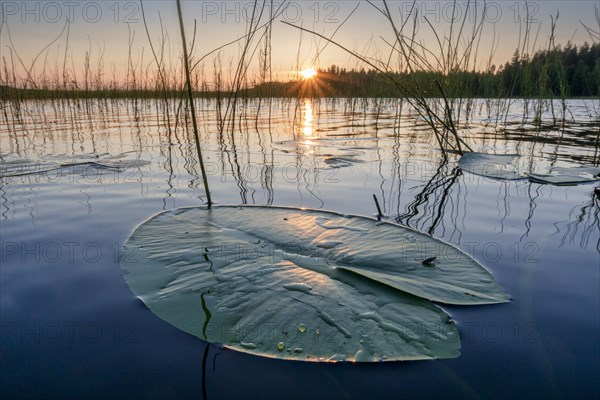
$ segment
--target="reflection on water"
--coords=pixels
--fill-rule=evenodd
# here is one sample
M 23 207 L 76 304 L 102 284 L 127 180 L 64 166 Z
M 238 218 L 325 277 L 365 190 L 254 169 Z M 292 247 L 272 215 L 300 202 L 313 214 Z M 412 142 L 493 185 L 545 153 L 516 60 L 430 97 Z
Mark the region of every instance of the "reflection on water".
M 474 352 L 495 354 L 504 371 L 516 371 L 511 363 L 521 355 L 532 359 L 530 383 L 563 369 L 581 386 L 590 385 L 594 371 L 581 367 L 597 347 L 599 337 L 589 334 L 598 328 L 598 261 L 600 257 L 600 204 L 591 184 L 568 187 L 544 185 L 527 181 L 499 182 L 458 170 L 456 155 L 442 162 L 433 134 L 423 120 L 400 100 L 386 99 L 255 100 L 239 100 L 234 131 L 224 128 L 216 100 L 198 99 L 197 109 L 209 180 L 214 199 L 220 204 L 257 204 L 329 209 L 347 214 L 376 215 L 372 195 L 377 194 L 385 217 L 450 242 L 474 257 L 494 274 L 515 300 L 497 323 L 506 330 L 499 342 L 463 340 L 466 365 L 460 358 L 451 368 L 472 386 L 486 393 L 477 382 L 495 381 L 493 370 L 472 361 Z M 58 240 L 58 244 L 81 240 L 108 242 L 125 239 L 135 226 L 160 210 L 202 204 L 203 189 L 190 124 L 178 101 L 117 100 L 85 103 L 70 100 L 23 103 L 19 116 L 5 103 L 0 122 L 0 210 L 2 243 Z M 600 166 L 598 109 L 593 100 L 568 100 L 572 119 L 564 128 L 540 127 L 523 118 L 522 104 L 512 101 L 503 127 L 494 127 L 493 104 L 488 100 L 475 100 L 469 107 L 468 125 L 462 125 L 462 134 L 475 151 L 499 154 L 519 154 L 527 172 L 543 173 L 553 166 Z M 30 311 L 19 306 L 40 307 L 38 292 L 55 284 L 50 270 L 41 271 L 32 284 L 21 262 L 13 254 L 2 267 L 2 317 L 21 321 Z M 507 326 L 534 323 L 543 339 L 534 346 L 524 341 L 515 342 Z M 121 160 L 128 167 L 112 170 L 93 168 L 64 168 L 50 171 L 45 166 L 88 162 L 101 163 L 106 160 Z M 93 290 L 85 292 L 87 309 L 96 307 L 109 322 L 111 313 L 124 304 L 101 308 L 107 298 Z M 486 314 L 452 310 L 465 313 L 460 320 L 482 325 Z M 65 286 L 65 292 L 82 290 L 77 272 Z M 557 332 L 555 327 L 560 316 L 569 316 L 569 330 Z M 94 271 L 94 280 L 105 278 L 112 265 Z M 566 353 L 576 362 L 565 367 L 556 354 Z M 47 306 L 59 311 L 60 300 L 47 296 Z M 125 288 L 116 284 L 105 290 L 123 290 L 121 300 L 129 298 Z M 77 320 L 87 313 L 85 306 L 68 317 Z M 19 162 L 19 168 L 33 173 L 9 176 Z M 573 337 L 585 338 L 577 345 L 569 343 Z M 207 379 L 214 378 L 215 370 L 209 370 Z M 471 372 L 468 360 L 479 369 Z M 460 327 L 462 336 L 469 334 L 465 327 Z M 512 375 L 505 379 L 522 382 Z
M 462 174 L 456 165 L 456 158 L 441 162 L 434 137 L 410 108 L 404 108 L 400 99 L 345 99 L 297 100 L 271 100 L 268 108 L 254 100 L 245 100 L 240 112 L 239 132 L 221 131 L 215 100 L 198 100 L 203 144 L 207 152 L 207 168 L 213 190 L 224 193 L 228 202 L 246 204 L 274 204 L 278 196 L 287 204 L 310 207 L 339 209 L 355 202 L 368 202 L 368 190 L 381 196 L 384 213 L 398 222 L 459 243 L 465 221 L 474 210 L 470 206 L 472 188 L 492 191 L 499 218 L 497 224 L 501 233 L 511 213 L 511 198 L 516 196 L 526 203 L 520 240 L 527 238 L 534 227 L 537 203 L 546 200 L 545 192 L 569 190 L 519 182 L 502 183 Z M 68 182 L 80 185 L 81 203 L 91 212 L 95 200 L 85 193 L 90 184 L 136 183 L 140 197 L 161 197 L 163 210 L 176 207 L 179 199 L 201 196 L 199 170 L 185 114 L 166 113 L 164 108 L 177 109 L 177 104 L 149 101 L 99 101 L 86 104 L 65 100 L 49 102 L 28 102 L 19 116 L 6 114 L 0 132 L 3 153 L 0 175 L 3 179 L 2 216 L 6 220 L 12 209 L 15 183 L 33 193 L 36 183 Z M 598 140 L 598 116 L 590 112 L 591 106 L 586 100 L 573 100 L 568 104 L 574 121 L 562 129 L 531 128 L 520 114 L 517 102 L 503 130 L 490 130 L 487 100 L 470 107 L 471 113 L 468 127 L 461 131 L 476 151 L 522 155 L 523 168 L 529 172 L 543 172 L 555 166 L 599 165 Z M 569 224 L 588 224 L 594 208 L 591 204 L 580 213 L 565 211 L 583 208 L 566 201 L 564 218 L 555 223 L 569 225 L 569 235 L 587 235 L 579 241 L 587 244 L 594 235 L 589 228 L 577 230 Z M 102 166 L 115 160 L 129 167 L 116 171 L 106 171 L 99 167 L 56 172 L 56 166 L 77 164 Z M 19 198 L 28 198 L 25 208 L 31 211 L 32 197 L 19 192 Z M 579 193 L 587 188 L 583 186 L 571 189 Z M 251 115 L 256 123 L 246 123 Z
M 303 134 L 305 138 L 311 138 L 313 135 L 313 103 L 312 99 L 305 99 L 304 101 L 303 130 Z
M 470 191 L 484 188 L 494 194 L 494 206 L 500 217 L 497 223 L 500 232 L 505 232 L 505 223 L 511 216 L 511 198 L 517 197 L 526 203 L 519 240 L 526 240 L 536 222 L 536 204 L 546 199 L 545 193 L 554 190 L 534 183 L 525 185 L 521 182 L 502 183 L 462 174 L 456 165 L 456 158 L 441 162 L 434 137 L 410 108 L 403 109 L 401 100 L 348 99 L 296 100 L 271 100 L 269 108 L 247 99 L 238 115 L 253 116 L 256 123 L 247 123 L 240 117 L 238 132 L 220 131 L 217 108 L 213 100 L 199 100 L 202 138 L 207 154 L 207 168 L 213 190 L 226 194 L 222 201 L 245 204 L 274 204 L 279 195 L 285 204 L 319 208 L 345 208 L 354 202 L 368 202 L 370 190 L 381 196 L 384 213 L 398 222 L 460 244 L 466 219 L 473 218 Z M 79 203 L 92 212 L 94 199 L 86 194 L 90 184 L 135 183 L 141 197 L 161 197 L 163 210 L 176 207 L 180 200 L 202 196 L 201 182 L 190 130 L 182 121 L 186 115 L 164 113 L 164 107 L 176 109 L 176 104 L 148 101 L 100 101 L 84 104 L 65 100 L 52 102 L 29 102 L 19 115 L 6 116 L 1 127 L 2 161 L 0 175 L 8 189 L 1 194 L 3 220 L 13 211 L 16 182 L 33 196 L 19 193 L 31 215 L 36 183 L 69 182 L 77 185 L 83 198 Z M 479 116 L 472 112 L 468 127 L 461 131 L 476 151 L 520 155 L 526 171 L 542 173 L 555 166 L 598 165 L 598 121 L 585 100 L 574 100 L 569 103 L 574 122 L 565 129 L 531 129 L 523 120 L 516 102 L 514 112 L 502 131 L 490 130 L 485 100 L 479 103 Z M 555 226 L 566 225 L 572 242 L 589 243 L 595 232 L 590 228 L 594 207 L 590 204 L 579 213 L 565 211 L 583 208 L 566 201 L 564 217 L 556 216 Z M 116 161 L 130 167 L 117 171 L 88 168 L 56 172 L 55 166 L 87 163 L 101 165 Z M 572 189 L 577 192 L 587 190 L 584 186 Z M 587 224 L 588 228 L 576 229 L 580 224 Z M 15 177 L 15 168 L 24 173 Z M 131 190 L 127 185 L 118 190 Z

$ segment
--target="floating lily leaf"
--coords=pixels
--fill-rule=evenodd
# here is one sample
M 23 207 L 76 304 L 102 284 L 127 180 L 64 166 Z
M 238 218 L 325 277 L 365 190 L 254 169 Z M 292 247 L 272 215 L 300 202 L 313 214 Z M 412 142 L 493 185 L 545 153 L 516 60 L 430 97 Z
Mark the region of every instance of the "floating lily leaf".
M 0 164 L 0 178 L 14 177 L 41 174 L 52 173 L 59 175 L 64 172 L 75 174 L 89 174 L 93 172 L 94 174 L 109 173 L 116 171 L 121 172 L 130 168 L 137 168 L 148 165 L 149 162 L 142 160 L 128 160 L 108 159 L 97 161 L 53 162 L 49 161 L 39 162 L 27 159 L 18 159 L 16 160 L 6 161 Z
M 495 155 L 476 152 L 469 152 L 462 155 L 458 162 L 458 166 L 463 170 L 478 175 L 501 180 L 513 180 L 526 178 L 527 175 L 517 170 L 516 163 L 519 157 L 517 154 L 503 155 Z
M 555 167 L 551 169 L 551 174 L 529 174 L 529 180 L 540 183 L 547 183 L 557 185 L 574 185 L 576 184 L 594 182 L 600 180 L 600 168 L 596 167 L 577 167 L 573 168 Z
M 534 173 L 529 173 L 522 171 L 518 168 L 519 155 L 496 155 L 474 152 L 465 153 L 458 161 L 458 166 L 464 171 L 498 180 L 507 180 L 528 179 L 533 182 L 539 183 L 559 185 L 571 185 L 592 182 L 600 180 L 600 168 L 596 167 L 551 167 L 548 174 Z
M 209 210 L 202 208 L 181 209 L 160 214 L 138 227 L 128 241 L 121 264 L 126 273 L 125 278 L 132 291 L 157 315 L 182 330 L 214 343 L 221 343 L 238 350 L 266 356 L 313 361 L 326 360 L 377 361 L 458 357 L 460 346 L 458 332 L 445 313 L 425 299 L 457 304 L 499 303 L 507 300 L 507 296 L 489 273 L 458 249 L 407 228 L 362 217 L 352 217 L 321 211 L 246 206 L 242 207 L 222 206 Z M 436 253 L 435 264 L 423 264 L 424 254 Z
M 48 162 L 36 162 L 26 159 L 15 159 L 17 160 L 3 161 L 0 165 L 0 178 L 37 174 L 55 170 L 59 168 L 59 164 Z

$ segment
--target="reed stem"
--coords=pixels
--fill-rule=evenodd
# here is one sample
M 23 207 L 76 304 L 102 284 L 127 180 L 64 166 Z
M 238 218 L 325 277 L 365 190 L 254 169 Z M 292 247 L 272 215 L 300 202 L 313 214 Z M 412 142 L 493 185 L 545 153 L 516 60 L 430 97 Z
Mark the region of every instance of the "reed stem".
M 185 33 L 180 0 L 176 0 L 177 8 L 183 48 L 184 57 L 183 57 L 185 72 L 187 91 L 195 140 L 196 147 L 200 164 L 208 208 L 210 209 L 212 205 L 212 201 L 208 184 L 207 177 L 202 155 L 196 117 L 191 81 L 189 62 Z
M 381 209 L 376 195 L 374 194 L 373 193 L 373 198 L 378 212 L 377 216 L 378 220 L 382 220 L 380 219 L 384 216 Z

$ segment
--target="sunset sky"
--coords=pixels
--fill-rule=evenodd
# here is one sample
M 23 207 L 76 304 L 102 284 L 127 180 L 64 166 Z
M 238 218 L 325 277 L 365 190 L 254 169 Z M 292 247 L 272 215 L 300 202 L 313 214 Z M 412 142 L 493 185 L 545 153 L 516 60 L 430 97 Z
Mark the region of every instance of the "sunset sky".
M 151 67 L 153 60 L 145 30 L 139 1 L 112 1 L 2 1 L 2 25 L 0 29 L 0 54 L 10 66 L 11 48 L 16 52 L 25 66 L 29 67 L 37 54 L 47 47 L 35 63 L 34 74 L 41 74 L 45 62 L 46 70 L 62 69 L 67 43 L 66 20 L 70 18 L 67 63 L 78 75 L 82 70 L 87 51 L 92 69 L 97 68 L 103 48 L 102 64 L 105 75 L 123 75 L 127 67 L 128 42 L 131 37 L 132 63 Z M 333 39 L 350 49 L 378 59 L 386 59 L 390 49 L 383 39 L 390 41 L 394 33 L 383 16 L 371 5 L 363 1 L 310 1 L 290 1 L 273 24 L 272 45 L 272 68 L 277 80 L 293 77 L 297 69 L 326 67 L 333 64 L 348 67 L 361 67 L 360 63 L 347 54 L 322 40 L 282 23 L 286 21 L 330 36 L 339 28 Z M 559 13 L 555 43 L 564 44 L 571 39 L 576 45 L 591 40 L 583 24 L 598 30 L 598 1 L 514 1 L 488 1 L 486 19 L 480 44 L 479 66 L 484 67 L 492 52 L 492 39 L 497 41 L 491 61 L 498 65 L 508 61 L 519 44 L 519 34 L 525 30 L 528 7 L 532 34 L 529 49 L 547 48 L 550 31 L 550 16 Z M 197 23 L 197 41 L 194 51 L 196 59 L 222 45 L 244 35 L 253 3 L 245 1 L 184 1 L 183 7 L 188 39 L 192 39 L 194 19 Z M 418 1 L 415 6 L 419 11 L 418 40 L 434 51 L 437 43 L 427 22 L 431 23 L 440 36 L 448 35 L 453 12 L 460 17 L 468 12 L 467 29 L 472 29 L 472 21 L 482 16 L 483 2 L 474 3 L 460 0 L 453 9 L 453 1 Z M 143 2 L 151 37 L 157 47 L 161 38 L 160 19 L 163 24 L 169 46 L 165 46 L 165 58 L 176 64 L 181 53 L 175 1 L 153 0 Z M 392 0 L 388 4 L 398 23 L 409 14 L 413 2 Z M 240 47 L 234 44 L 221 52 L 223 70 L 227 73 L 238 58 Z M 207 57 L 206 76 L 212 76 L 214 57 Z M 267 21 L 272 2 L 268 1 L 261 24 Z M 17 57 L 12 57 L 18 71 L 24 71 Z M 358 8 L 344 25 L 340 25 L 358 4 Z M 283 2 L 274 0 L 273 9 L 279 7 Z M 252 65 L 257 65 L 257 51 Z

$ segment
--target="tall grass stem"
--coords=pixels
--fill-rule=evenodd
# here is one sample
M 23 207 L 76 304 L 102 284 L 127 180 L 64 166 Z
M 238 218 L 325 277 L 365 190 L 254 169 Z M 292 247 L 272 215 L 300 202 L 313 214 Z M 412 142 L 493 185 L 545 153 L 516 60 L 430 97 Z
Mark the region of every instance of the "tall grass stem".
M 189 58 L 182 14 L 181 4 L 180 0 L 176 0 L 183 48 L 183 59 L 185 71 L 186 84 L 192 122 L 196 146 L 199 162 L 201 169 L 205 192 L 207 199 L 208 208 L 212 207 L 212 201 L 208 184 L 207 176 L 203 160 L 197 123 L 192 88 L 189 63 Z

